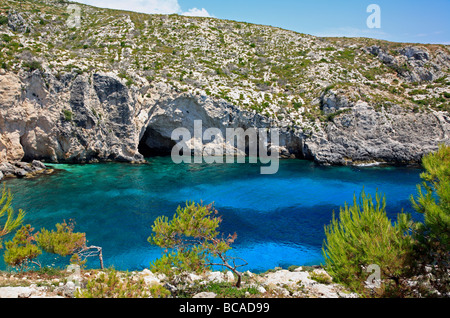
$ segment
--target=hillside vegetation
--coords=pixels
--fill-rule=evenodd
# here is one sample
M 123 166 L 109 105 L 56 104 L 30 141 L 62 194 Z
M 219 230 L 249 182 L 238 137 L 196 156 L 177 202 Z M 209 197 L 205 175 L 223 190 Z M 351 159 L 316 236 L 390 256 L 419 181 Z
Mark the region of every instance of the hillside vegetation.
M 363 100 L 380 107 L 395 103 L 420 111 L 429 106 L 437 110 L 448 110 L 450 106 L 449 76 L 450 52 L 447 45 L 412 45 L 361 38 L 321 38 L 273 27 L 209 18 L 189 17 L 177 15 L 152 15 L 98 8 L 80 4 L 81 28 L 68 28 L 67 23 L 73 13 L 67 10 L 68 1 L 18 1 L 4 0 L 1 5 L 2 23 L 0 30 L 1 63 L 3 68 L 17 73 L 40 69 L 49 70 L 56 75 L 68 72 L 88 73 L 102 71 L 116 73 L 128 86 L 140 89 L 155 82 L 166 82 L 178 89 L 207 95 L 226 100 L 245 109 L 253 110 L 266 116 L 300 125 L 317 118 L 330 119 L 324 110 L 322 96 L 332 89 L 339 91 L 350 101 Z

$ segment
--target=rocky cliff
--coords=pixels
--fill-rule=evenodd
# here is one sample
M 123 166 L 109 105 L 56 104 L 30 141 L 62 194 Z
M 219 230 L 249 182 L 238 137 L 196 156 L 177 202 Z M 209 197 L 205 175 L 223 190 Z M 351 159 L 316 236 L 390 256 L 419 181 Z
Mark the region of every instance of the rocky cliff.
M 436 149 L 440 143 L 450 143 L 450 51 L 448 46 L 403 44 L 367 39 L 318 38 L 276 28 L 208 18 L 150 15 L 96 8 L 80 5 L 81 25 L 78 29 L 67 27 L 67 4 L 63 1 L 29 1 L 21 3 L 7 0 L 1 9 L 0 42 L 0 162 L 10 162 L 40 160 L 52 162 L 90 162 L 108 160 L 142 163 L 144 156 L 169 153 L 174 143 L 170 138 L 173 130 L 180 127 L 192 128 L 194 120 L 203 120 L 203 128 L 280 128 L 281 157 L 310 159 L 322 164 L 363 164 L 381 162 L 396 164 L 418 163 L 423 155 Z
M 79 75 L 67 74 L 59 81 L 50 74 L 45 74 L 48 85 L 44 86 L 44 78 L 40 71 L 35 71 L 26 78 L 21 78 L 14 74 L 0 75 L 0 90 L 1 156 L 2 161 L 15 161 L 36 159 L 53 162 L 92 162 L 106 160 L 129 162 L 141 162 L 146 154 L 169 154 L 175 142 L 171 140 L 172 131 L 182 126 L 193 131 L 194 120 L 202 120 L 204 129 L 216 127 L 220 129 L 231 128 L 272 127 L 273 121 L 262 116 L 242 110 L 230 103 L 203 96 L 193 95 L 188 92 L 178 92 L 164 83 L 158 83 L 146 92 L 151 98 L 143 97 L 139 92 L 128 88 L 113 74 L 105 74 Z M 301 152 L 301 134 L 284 131 L 281 134 L 285 154 Z

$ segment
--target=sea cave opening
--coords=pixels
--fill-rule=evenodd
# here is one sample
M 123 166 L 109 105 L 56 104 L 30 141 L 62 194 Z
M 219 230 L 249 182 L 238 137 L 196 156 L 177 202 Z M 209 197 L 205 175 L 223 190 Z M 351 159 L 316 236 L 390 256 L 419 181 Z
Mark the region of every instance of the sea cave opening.
M 138 148 L 140 154 L 144 156 L 145 158 L 161 156 L 170 156 L 172 149 L 176 143 L 169 138 L 162 135 L 156 130 L 150 127 L 147 127 L 146 131 L 140 140 Z

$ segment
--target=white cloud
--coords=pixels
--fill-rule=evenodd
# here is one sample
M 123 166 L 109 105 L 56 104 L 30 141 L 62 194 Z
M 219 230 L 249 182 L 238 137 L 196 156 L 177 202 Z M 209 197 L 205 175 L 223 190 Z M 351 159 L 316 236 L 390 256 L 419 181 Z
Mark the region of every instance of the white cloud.
M 209 17 L 211 16 L 206 9 L 202 8 L 203 9 L 194 8 L 190 9 L 186 12 L 183 12 L 177 0 L 105 0 L 75 0 L 77 2 L 104 8 L 118 9 L 145 13 L 152 14 L 180 14 L 188 16 L 194 16 Z
M 206 17 L 211 17 L 211 16 L 208 11 L 204 8 L 200 9 L 196 8 L 191 8 L 193 9 L 189 9 L 186 13 L 185 11 L 182 15 L 189 16 Z

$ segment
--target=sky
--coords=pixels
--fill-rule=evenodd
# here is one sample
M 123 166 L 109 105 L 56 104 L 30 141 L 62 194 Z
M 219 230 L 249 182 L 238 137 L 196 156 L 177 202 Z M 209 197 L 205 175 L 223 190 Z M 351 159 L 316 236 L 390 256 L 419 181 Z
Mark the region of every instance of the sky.
M 368 0 L 222 0 L 76 0 L 72 1 L 103 7 L 128 10 L 147 13 L 170 14 L 175 13 L 185 15 L 211 17 L 273 26 L 298 32 L 318 36 L 368 37 L 396 42 L 421 43 L 450 44 L 450 0 Z M 367 10 L 371 4 L 377 5 L 376 10 Z M 372 22 L 378 22 L 373 25 L 367 21 Z

